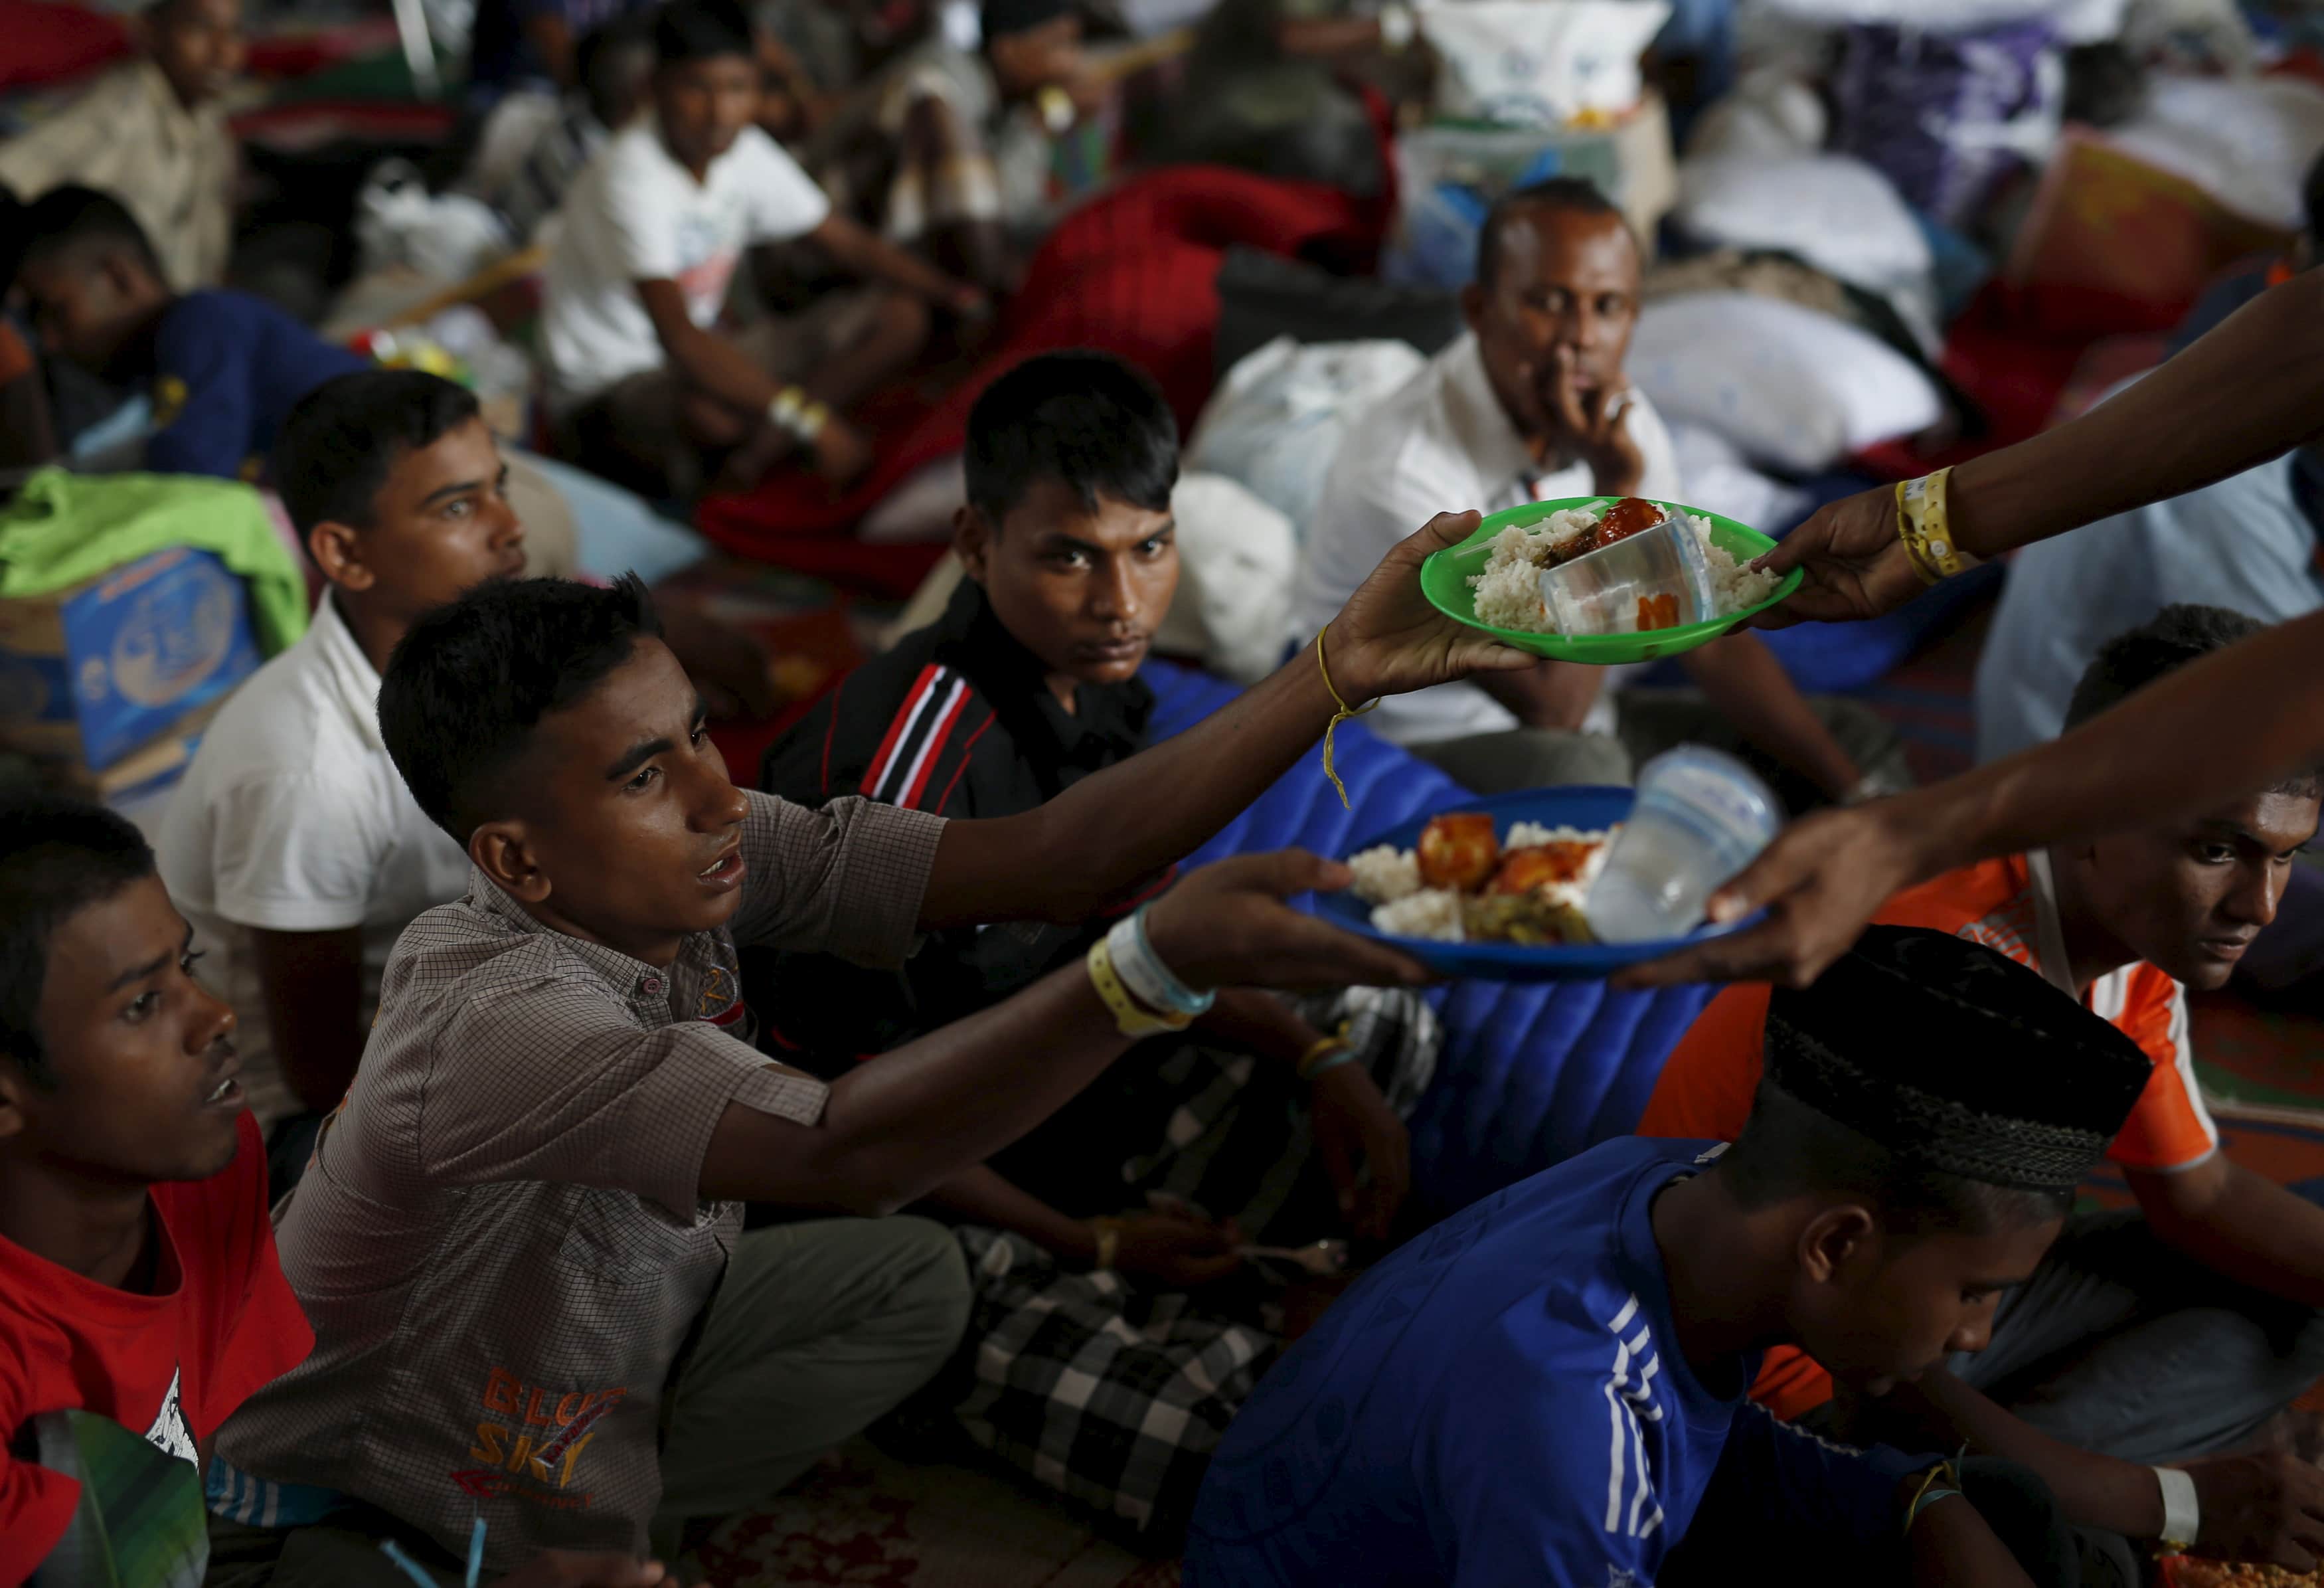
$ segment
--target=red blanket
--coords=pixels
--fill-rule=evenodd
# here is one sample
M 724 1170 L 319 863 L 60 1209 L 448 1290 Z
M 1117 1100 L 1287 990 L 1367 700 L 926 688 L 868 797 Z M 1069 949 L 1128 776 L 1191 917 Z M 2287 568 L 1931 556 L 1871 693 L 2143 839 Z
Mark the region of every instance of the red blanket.
M 125 23 L 117 17 L 72 5 L 48 4 L 34 0 L 0 0 L 0 36 L 8 39 L 8 48 L 0 51 L 0 90 L 65 83 L 128 54 L 134 47 Z M 36 195 L 19 195 L 28 200 Z
M 1025 357 L 1047 350 L 1085 346 L 1111 352 L 1144 367 L 1159 383 L 1185 430 L 1215 384 L 1212 344 L 1220 310 L 1213 281 L 1226 249 L 1238 244 L 1286 254 L 1310 252 L 1360 259 L 1377 246 L 1383 208 L 1321 186 L 1283 182 L 1220 167 L 1176 167 L 1137 178 L 1075 211 L 1044 242 L 997 332 L 993 349 L 969 381 L 931 407 L 891 399 L 864 415 L 881 435 L 880 460 L 864 480 L 836 499 L 818 479 L 797 474 L 779 475 L 749 494 L 703 501 L 696 520 L 709 539 L 739 554 L 828 577 L 881 595 L 907 595 L 940 555 L 942 545 L 864 545 L 848 533 L 865 513 L 920 466 L 961 449 L 969 408 L 988 383 Z

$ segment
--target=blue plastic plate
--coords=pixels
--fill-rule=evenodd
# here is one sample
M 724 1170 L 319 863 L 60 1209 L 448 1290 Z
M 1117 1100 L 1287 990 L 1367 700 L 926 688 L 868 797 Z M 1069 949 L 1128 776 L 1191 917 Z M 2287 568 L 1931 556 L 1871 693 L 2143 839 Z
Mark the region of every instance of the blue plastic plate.
M 1381 933 L 1370 925 L 1370 906 L 1351 891 L 1315 896 L 1316 911 L 1337 927 L 1392 944 L 1442 976 L 1517 983 L 1600 978 L 1629 965 L 1660 957 L 1688 945 L 1743 928 L 1757 916 L 1722 928 L 1705 928 L 1685 937 L 1645 942 L 1533 946 L 1505 943 L 1452 943 Z M 1474 800 L 1415 818 L 1351 845 L 1349 854 L 1383 844 L 1410 849 L 1429 819 L 1451 810 L 1491 812 L 1498 836 L 1520 820 L 1591 830 L 1607 828 L 1628 818 L 1635 791 L 1622 787 L 1571 786 L 1524 791 Z

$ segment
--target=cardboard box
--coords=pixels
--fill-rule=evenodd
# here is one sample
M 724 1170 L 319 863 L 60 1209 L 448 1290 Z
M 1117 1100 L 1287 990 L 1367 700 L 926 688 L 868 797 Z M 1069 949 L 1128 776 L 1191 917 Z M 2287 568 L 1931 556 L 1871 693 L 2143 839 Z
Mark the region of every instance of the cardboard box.
M 244 582 L 210 552 L 176 546 L 160 550 L 82 584 L 39 596 L 0 599 L 0 747 L 29 754 L 70 785 L 95 788 L 111 781 L 103 775 L 158 741 L 186 734 L 261 663 Z

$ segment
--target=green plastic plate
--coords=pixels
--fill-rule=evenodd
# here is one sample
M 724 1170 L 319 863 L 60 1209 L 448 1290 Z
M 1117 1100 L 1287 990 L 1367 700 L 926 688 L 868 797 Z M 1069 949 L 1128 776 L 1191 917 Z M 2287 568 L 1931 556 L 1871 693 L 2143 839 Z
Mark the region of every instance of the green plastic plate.
M 1420 575 L 1424 594 L 1435 607 L 1462 623 L 1481 630 L 1509 645 L 1552 660 L 1595 665 L 1615 665 L 1646 661 L 1687 651 L 1717 638 L 1795 592 L 1804 578 L 1800 569 L 1791 573 L 1766 601 L 1737 613 L 1694 624 L 1634 634 L 1570 636 L 1517 631 L 1489 625 L 1476 619 L 1469 578 L 1482 571 L 1492 539 L 1506 527 L 1532 525 L 1564 509 L 1615 501 L 1611 496 L 1552 500 L 1518 506 L 1486 517 L 1470 537 L 1425 559 Z M 1775 544 L 1771 538 L 1735 521 L 1682 503 L 1664 503 L 1700 516 L 1711 523 L 1711 541 L 1742 562 L 1759 556 Z

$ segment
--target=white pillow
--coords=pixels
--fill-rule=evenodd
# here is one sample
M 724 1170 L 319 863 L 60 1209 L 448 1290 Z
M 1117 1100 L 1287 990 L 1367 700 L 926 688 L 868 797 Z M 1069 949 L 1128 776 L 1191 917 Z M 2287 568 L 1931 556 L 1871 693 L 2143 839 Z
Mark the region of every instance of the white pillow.
M 1685 152 L 1689 162 L 1708 162 L 1738 156 L 1757 161 L 1778 160 L 1812 155 L 1823 146 L 1830 119 L 1821 97 L 1809 80 L 1779 68 L 1762 68 L 1743 73 L 1733 89 L 1699 114 L 1688 136 Z
M 1304 345 L 1284 335 L 1252 351 L 1236 363 L 1207 404 L 1184 452 L 1186 468 L 1231 477 L 1286 516 L 1296 535 L 1303 535 L 1321 497 L 1325 474 L 1352 424 L 1423 370 L 1426 361 L 1413 346 L 1387 339 Z
M 1288 518 L 1234 480 L 1217 475 L 1193 473 L 1181 475 L 1171 496 L 1181 571 L 1175 602 L 1155 640 L 1157 650 L 1200 658 L 1205 666 L 1241 684 L 1253 684 L 1274 670 L 1281 657 L 1297 554 L 1296 539 Z
M 1747 293 L 1690 294 L 1650 303 L 1641 313 L 1628 358 L 1628 374 L 1671 425 L 1697 424 L 1719 433 L 1755 462 L 1801 474 L 1817 473 L 1877 442 L 1917 432 L 1939 421 L 1942 398 L 1923 371 L 1880 340 L 1850 324 L 1796 304 Z
M 1840 154 L 1802 154 L 1772 158 L 1755 153 L 1689 159 L 1682 163 L 1680 199 L 1672 216 L 1687 232 L 1715 245 L 1790 251 L 1833 277 L 1876 291 L 1924 282 L 1932 263 L 1927 239 L 1911 211 L 1886 176 L 1865 162 Z
M 2152 164 L 2192 181 L 2230 210 L 2270 226 L 2298 231 L 2304 224 L 2302 185 L 2307 170 L 2324 144 L 2324 90 L 2297 78 L 2213 78 L 2156 74 L 2140 115 L 2107 134 L 2107 141 L 2126 148 Z
M 1643 92 L 1640 56 L 1671 14 L 1666 0 L 1565 0 L 1552 5 L 1535 0 L 1419 0 L 1416 7 L 1420 32 L 1443 61 L 1436 109 L 1449 118 L 1499 125 L 1561 128 L 1587 112 L 1618 115 L 1637 105 Z

